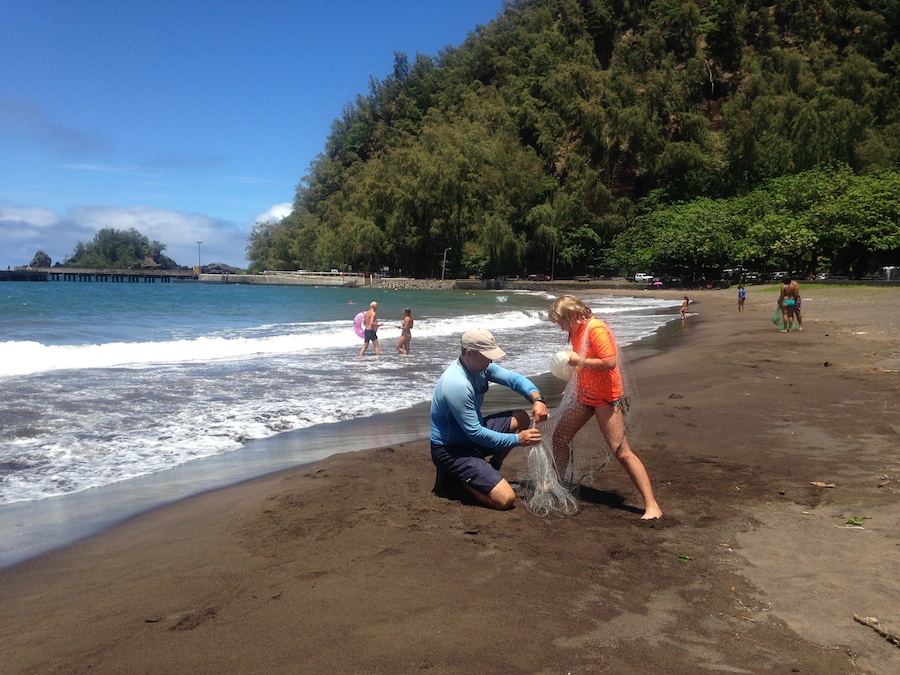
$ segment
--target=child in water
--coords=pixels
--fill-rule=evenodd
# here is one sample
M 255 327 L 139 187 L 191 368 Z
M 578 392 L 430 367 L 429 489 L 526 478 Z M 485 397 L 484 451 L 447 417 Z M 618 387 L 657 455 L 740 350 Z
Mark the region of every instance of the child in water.
M 396 347 L 399 353 L 407 355 L 411 353 L 410 349 L 411 335 L 411 331 L 414 325 L 414 321 L 411 316 L 411 309 L 407 307 L 403 311 L 404 316 L 402 324 L 398 327 L 401 329 L 401 335 L 397 343 Z

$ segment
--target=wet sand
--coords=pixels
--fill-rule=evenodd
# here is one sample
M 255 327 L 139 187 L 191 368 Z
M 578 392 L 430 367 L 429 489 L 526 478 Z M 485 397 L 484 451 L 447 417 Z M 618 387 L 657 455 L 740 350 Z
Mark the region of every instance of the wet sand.
M 779 334 L 770 321 L 777 290 L 749 288 L 746 313 L 737 313 L 735 289 L 692 293 L 692 312 L 670 350 L 632 363 L 641 398 L 642 431 L 633 446 L 647 466 L 666 517 L 653 524 L 641 524 L 638 497 L 623 470 L 612 462 L 581 490 L 582 509 L 576 516 L 537 518 L 521 506 L 503 514 L 430 493 L 434 473 L 426 442 L 418 441 L 341 455 L 162 507 L 76 544 L 0 571 L 0 631 L 4 636 L 3 672 L 436 672 L 886 673 L 900 671 L 900 649 L 854 616 L 877 618 L 886 633 L 900 634 L 900 499 L 900 290 L 825 288 L 803 287 L 804 332 Z M 524 467 L 524 452 L 517 451 L 503 468 L 511 478 Z

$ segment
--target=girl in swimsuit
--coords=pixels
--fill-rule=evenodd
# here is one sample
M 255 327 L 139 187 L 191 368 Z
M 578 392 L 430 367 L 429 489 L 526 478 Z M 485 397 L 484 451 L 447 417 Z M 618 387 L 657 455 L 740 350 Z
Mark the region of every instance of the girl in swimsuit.
M 400 326 L 401 331 L 401 335 L 397 343 L 397 349 L 400 354 L 410 355 L 411 330 L 414 322 L 411 316 L 411 311 L 409 307 L 403 309 L 404 317 L 403 322 Z
M 564 411 L 553 435 L 553 452 L 558 475 L 564 478 L 568 464 L 568 448 L 575 434 L 594 416 L 607 443 L 643 498 L 645 507 L 642 520 L 658 519 L 664 514 L 655 499 L 647 471 L 640 459 L 631 450 L 626 434 L 624 410 L 622 406 L 624 395 L 621 374 L 618 366 L 616 342 L 607 325 L 593 316 L 591 311 L 577 296 L 563 295 L 554 302 L 549 311 L 549 318 L 568 334 L 574 351 L 570 353 L 569 365 L 576 367 L 573 379 L 577 394 L 575 404 Z

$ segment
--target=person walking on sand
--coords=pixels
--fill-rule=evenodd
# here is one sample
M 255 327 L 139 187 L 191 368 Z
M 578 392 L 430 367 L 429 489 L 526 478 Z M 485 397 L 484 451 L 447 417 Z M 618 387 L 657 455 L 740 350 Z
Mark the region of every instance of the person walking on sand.
M 375 355 L 380 355 L 380 349 L 377 334 L 377 330 L 382 324 L 377 321 L 377 311 L 378 303 L 372 300 L 369 310 L 366 311 L 364 318 L 364 337 L 365 343 L 359 354 L 361 357 L 369 347 L 370 341 L 374 346 Z
M 461 486 L 481 504 L 493 509 L 506 510 L 513 507 L 516 497 L 512 487 L 500 472 L 501 464 L 512 449 L 518 446 L 532 446 L 541 443 L 541 432 L 532 426 L 531 416 L 536 424 L 548 418 L 548 411 L 539 389 L 528 378 L 499 366 L 494 361 L 506 356 L 490 332 L 482 328 L 464 332 L 460 340 L 461 354 L 442 374 L 435 387 L 430 412 L 431 420 L 430 443 L 432 460 L 438 470 L 433 491 L 439 495 L 446 495 L 455 487 Z M 518 393 L 531 403 L 531 415 L 523 409 L 502 412 L 483 418 L 481 407 L 490 382 L 503 385 Z
M 410 353 L 411 332 L 414 322 L 411 316 L 411 309 L 407 307 L 403 311 L 404 316 L 402 324 L 399 326 L 401 330 L 401 334 L 396 346 L 399 353 L 402 354 L 409 355 Z
M 679 312 L 681 316 L 682 320 L 686 319 L 686 313 L 688 309 L 690 302 L 688 296 L 684 296 L 682 304 Z
M 778 331 L 783 332 L 790 332 L 793 328 L 793 324 L 795 316 L 795 308 L 800 296 L 799 285 L 790 276 L 786 276 L 781 289 L 778 304 L 781 309 L 782 317 L 782 324 Z
M 743 285 L 739 285 L 738 290 L 738 311 L 743 313 L 745 302 L 746 296 L 746 292 Z
M 662 517 L 663 513 L 655 498 L 650 479 L 643 463 L 632 450 L 626 435 L 625 412 L 623 404 L 625 394 L 617 357 L 617 347 L 613 336 L 606 323 L 594 317 L 590 309 L 577 297 L 564 294 L 554 301 L 549 311 L 549 319 L 567 333 L 574 351 L 570 352 L 569 365 L 575 367 L 574 379 L 577 394 L 571 407 L 563 412 L 554 432 L 552 442 L 554 459 L 558 476 L 563 480 L 569 461 L 569 445 L 576 434 L 592 417 L 596 419 L 604 439 L 643 498 L 645 510 L 641 520 L 650 520 Z

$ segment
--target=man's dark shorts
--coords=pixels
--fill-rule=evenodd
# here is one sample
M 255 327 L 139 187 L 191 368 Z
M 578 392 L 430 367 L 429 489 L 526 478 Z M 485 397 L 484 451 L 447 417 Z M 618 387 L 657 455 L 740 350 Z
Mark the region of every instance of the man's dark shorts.
M 377 334 L 376 330 L 370 329 L 364 329 L 364 340 L 370 342 L 378 341 Z
M 455 479 L 470 486 L 485 495 L 489 494 L 503 478 L 502 474 L 484 458 L 494 454 L 495 450 L 483 448 L 473 444 L 466 444 L 443 446 L 431 444 L 432 460 L 445 477 Z M 484 426 L 499 433 L 509 433 L 513 414 L 511 410 L 488 416 L 484 420 Z

